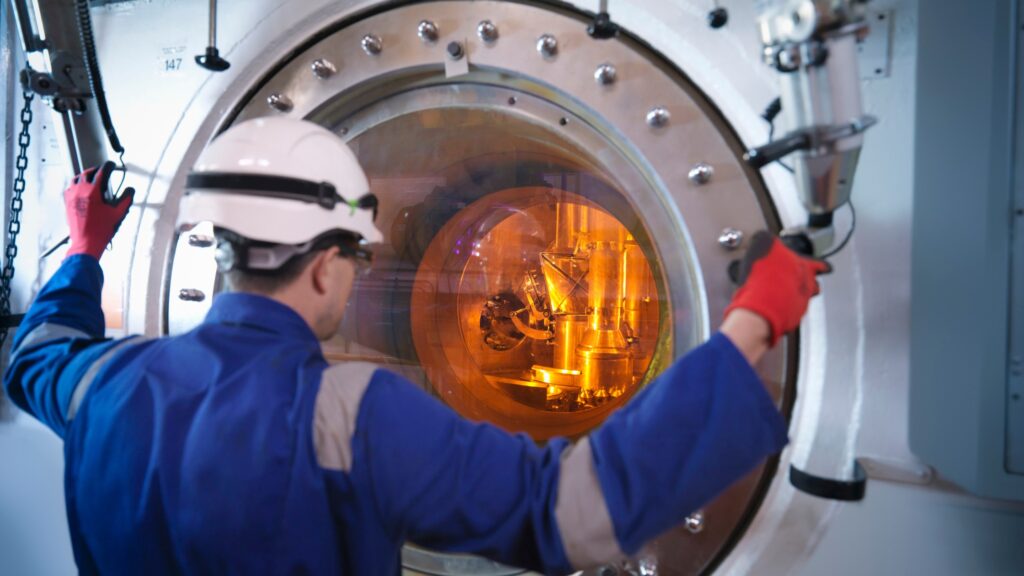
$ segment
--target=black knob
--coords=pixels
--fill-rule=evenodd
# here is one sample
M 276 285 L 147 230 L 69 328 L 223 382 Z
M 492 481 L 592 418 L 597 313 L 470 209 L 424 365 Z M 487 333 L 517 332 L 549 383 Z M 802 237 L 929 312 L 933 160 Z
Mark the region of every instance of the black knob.
M 709 26 L 713 29 L 720 29 L 726 25 L 729 17 L 727 9 L 721 7 L 717 7 L 708 13 L 707 18 Z
M 209 70 L 218 72 L 226 70 L 230 67 L 230 63 L 221 57 L 217 48 L 210 46 L 206 48 L 205 54 L 195 56 L 195 60 L 198 65 Z

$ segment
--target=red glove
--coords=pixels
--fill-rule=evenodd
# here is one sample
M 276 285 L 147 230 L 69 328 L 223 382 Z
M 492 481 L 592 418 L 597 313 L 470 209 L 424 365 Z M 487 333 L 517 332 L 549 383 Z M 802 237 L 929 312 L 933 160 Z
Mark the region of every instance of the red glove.
M 763 317 L 771 328 L 770 344 L 774 346 L 782 335 L 796 329 L 807 309 L 809 299 L 821 292 L 815 276 L 832 271 L 828 262 L 802 257 L 790 250 L 777 238 L 767 232 L 761 231 L 753 236 L 749 248 L 740 265 L 739 274 L 740 286 L 725 313 L 726 317 L 732 310 L 740 308 L 749 310 Z
M 66 255 L 87 254 L 99 259 L 125 217 L 134 197 L 134 188 L 126 188 L 120 199 L 114 199 L 108 190 L 109 179 L 114 166 L 113 162 L 107 161 L 101 167 L 89 169 L 74 177 L 64 196 L 71 245 Z

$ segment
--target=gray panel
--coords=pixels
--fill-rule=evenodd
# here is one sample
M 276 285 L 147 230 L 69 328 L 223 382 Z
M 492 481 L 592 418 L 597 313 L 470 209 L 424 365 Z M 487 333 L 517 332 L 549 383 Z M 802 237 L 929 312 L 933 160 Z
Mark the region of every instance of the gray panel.
M 1024 91 L 1021 86 L 1022 78 L 1020 67 L 1024 59 L 1024 38 L 1018 32 L 1016 44 L 1017 59 L 1013 68 L 1016 104 L 1014 145 L 1015 159 L 1013 183 L 1014 205 L 1012 224 L 1010 310 L 1011 314 L 1009 363 L 1006 399 L 1007 404 L 1006 445 L 1006 469 L 1013 474 L 1024 474 Z M 1020 18 L 1022 1 L 1018 0 L 1018 19 Z
M 934 10 L 922 10 L 919 34 L 912 273 L 910 436 L 912 450 L 945 477 L 978 495 L 1019 500 L 1024 494 L 1024 477 L 1007 473 L 1007 389 L 1008 337 L 1010 333 L 1011 233 L 1015 127 L 1014 122 L 1018 0 L 971 2 L 965 0 L 937 3 Z

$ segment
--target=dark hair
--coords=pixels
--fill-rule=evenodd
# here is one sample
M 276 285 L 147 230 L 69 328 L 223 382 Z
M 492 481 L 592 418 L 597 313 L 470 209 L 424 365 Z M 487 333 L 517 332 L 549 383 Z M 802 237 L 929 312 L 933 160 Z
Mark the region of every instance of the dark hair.
M 297 279 L 305 269 L 320 252 L 334 246 L 346 245 L 357 246 L 359 242 L 359 236 L 350 232 L 333 231 L 316 238 L 308 251 L 290 258 L 278 268 L 271 270 L 250 269 L 235 267 L 221 273 L 226 289 L 233 292 L 249 292 L 266 295 L 272 294 L 279 291 Z M 249 240 L 226 229 L 214 228 L 218 251 L 228 251 L 232 253 L 241 253 L 251 247 L 272 247 L 273 243 L 262 242 Z

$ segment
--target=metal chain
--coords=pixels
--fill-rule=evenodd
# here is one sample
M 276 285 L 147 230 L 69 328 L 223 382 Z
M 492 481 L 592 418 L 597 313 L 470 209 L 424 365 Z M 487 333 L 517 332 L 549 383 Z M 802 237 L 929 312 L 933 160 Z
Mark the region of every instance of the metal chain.
M 29 130 L 33 117 L 31 105 L 35 95 L 29 90 L 23 90 L 24 105 L 21 112 L 21 131 L 18 137 L 18 153 L 15 164 L 16 172 L 10 204 L 10 220 L 7 233 L 6 258 L 0 276 L 0 315 L 7 318 L 11 313 L 11 300 L 12 284 L 15 272 L 14 264 L 18 251 L 17 241 L 21 226 L 20 218 L 23 205 L 22 197 L 26 186 L 25 177 L 25 172 L 28 166 L 28 149 L 31 139 Z M 8 335 L 9 329 L 5 327 L 0 327 L 0 349 L 5 342 Z

